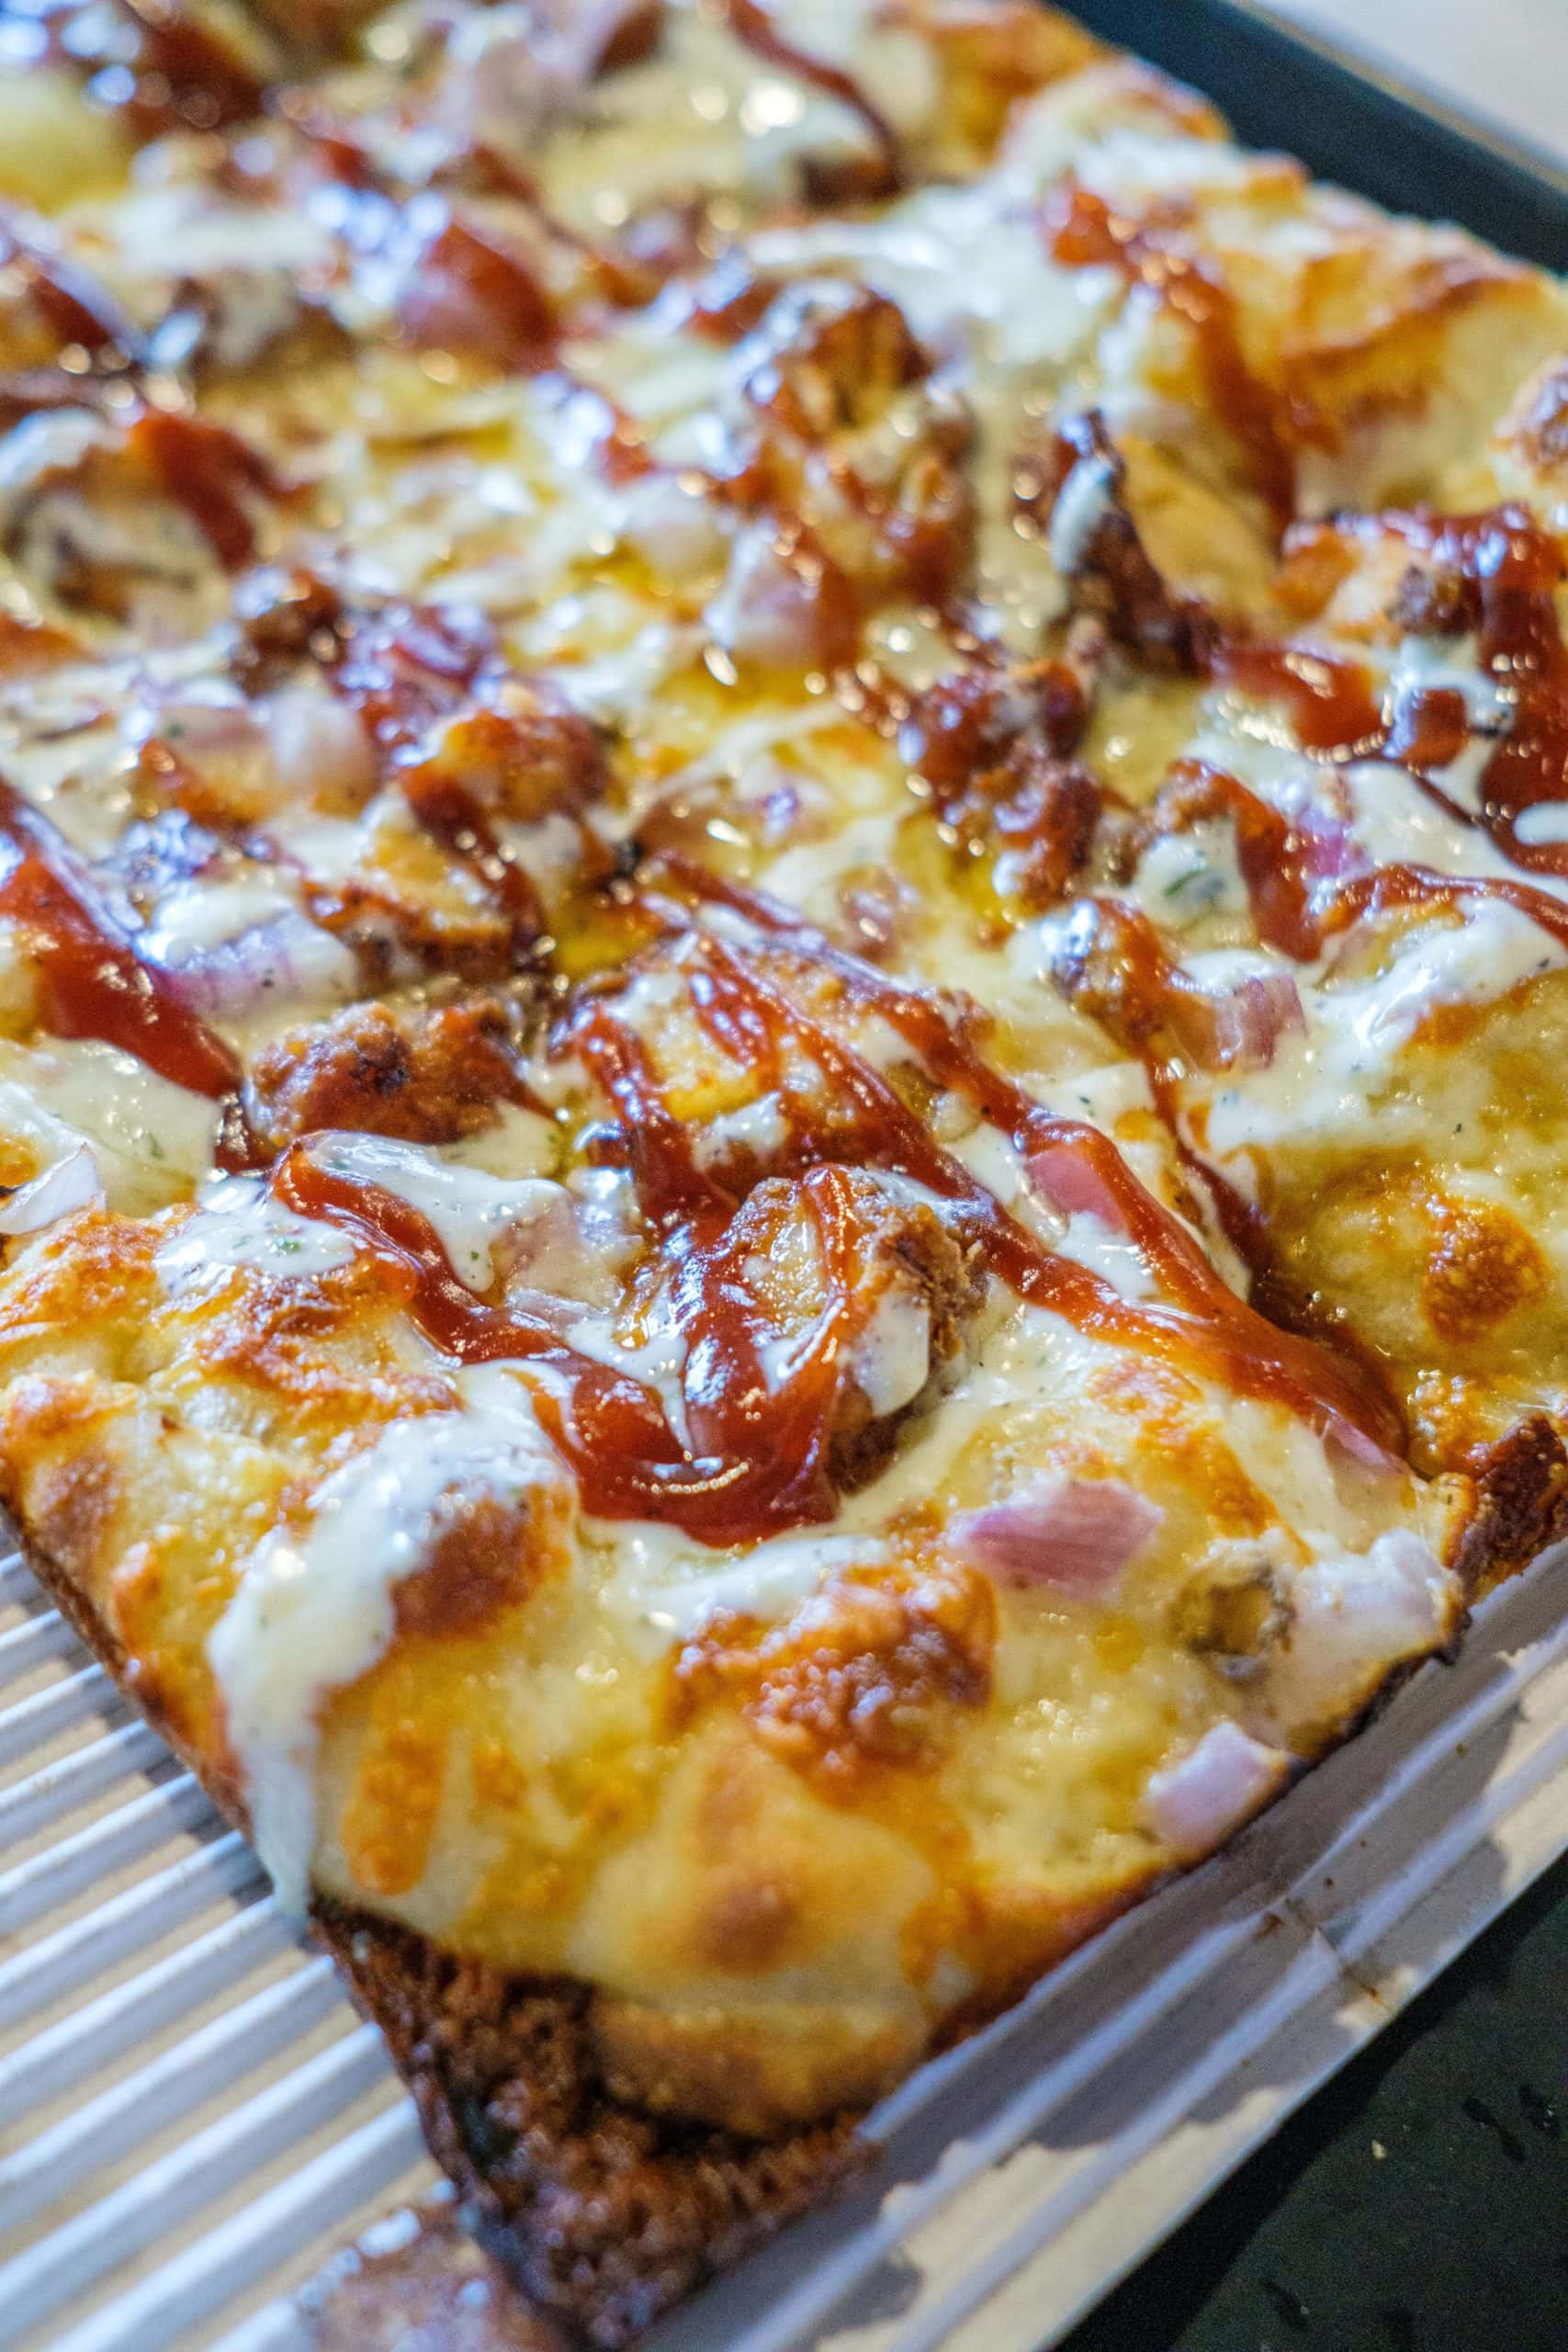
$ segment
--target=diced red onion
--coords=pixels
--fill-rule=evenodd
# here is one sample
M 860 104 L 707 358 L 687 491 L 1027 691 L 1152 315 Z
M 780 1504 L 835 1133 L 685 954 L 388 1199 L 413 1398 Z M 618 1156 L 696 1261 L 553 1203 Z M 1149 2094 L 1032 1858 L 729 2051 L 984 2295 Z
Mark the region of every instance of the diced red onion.
M 336 997 L 347 992 L 356 975 L 351 951 L 303 915 L 292 910 L 177 964 L 166 966 L 175 993 L 187 1009 L 206 1021 L 243 1017 L 266 1002 L 279 1009 L 312 997 Z
M 479 11 L 460 20 L 447 41 L 448 55 L 433 111 L 433 121 L 460 153 L 486 147 L 525 164 L 533 159 L 540 135 L 575 111 L 603 62 L 631 32 L 634 19 L 645 12 L 645 0 L 577 0 L 577 5 L 532 8 L 525 27 L 516 29 L 516 10 Z
M 1211 1728 L 1183 1758 L 1152 1776 L 1141 1809 L 1145 1825 L 1182 1860 L 1193 1860 L 1210 1852 L 1228 1834 L 1258 1812 L 1284 1787 L 1292 1773 L 1292 1759 L 1282 1751 L 1256 1740 L 1227 1719 Z
M 1457 1620 L 1460 1598 L 1457 1582 L 1415 1530 L 1404 1526 L 1380 1535 L 1365 1552 L 1321 1555 L 1302 1567 L 1292 1583 L 1292 1638 L 1270 1676 L 1270 1702 L 1277 1721 L 1314 1725 L 1360 1705 L 1386 1679 L 1393 1664 L 1432 1648 Z
M 153 736 L 176 745 L 182 759 L 199 764 L 205 757 L 242 756 L 258 750 L 264 740 L 254 708 L 236 695 L 232 699 L 212 700 L 192 695 L 152 706 L 149 715 Z
M 17 1236 L 34 1233 L 73 1213 L 102 1204 L 106 1194 L 96 1158 L 90 1146 L 83 1141 L 48 1169 L 10 1193 L 0 1206 L 0 1234 Z
M 807 544 L 791 544 L 765 526 L 745 530 L 734 544 L 725 582 L 705 614 L 716 642 L 739 661 L 787 669 L 830 667 L 852 658 L 858 629 L 854 594 L 847 579 L 825 555 Z
M 324 691 L 301 686 L 283 689 L 267 705 L 266 726 L 273 767 L 279 787 L 290 797 L 360 801 L 373 791 L 376 780 L 373 748 L 357 711 Z
M 593 1272 L 592 1260 L 587 1250 L 571 1196 L 561 1186 L 547 1180 L 537 1181 L 536 1202 L 532 1210 L 522 1204 L 492 1249 L 506 1279 L 530 1287 L 576 1297 Z
M 1357 840 L 1351 826 L 1343 819 L 1309 807 L 1296 813 L 1292 820 L 1295 831 L 1309 844 L 1303 865 L 1307 878 L 1312 881 L 1343 879 L 1370 871 L 1371 863 Z
M 1332 1468 L 1337 1459 L 1353 1464 L 1359 1471 L 1374 1473 L 1384 1478 L 1404 1477 L 1404 1468 L 1398 1457 L 1348 1419 L 1332 1422 L 1324 1433 L 1325 1450 Z
M 1089 1479 L 1059 1475 L 1038 1481 L 1007 1499 L 963 1515 L 953 1523 L 950 1533 L 965 1556 L 1006 1586 L 1053 1589 L 1078 1599 L 1103 1597 L 1115 1584 L 1122 1570 L 1164 1523 L 1164 1510 L 1119 1478 Z
M 1289 972 L 1246 975 L 1235 986 L 1213 1001 L 1212 1066 L 1216 1069 L 1263 1069 L 1272 1065 L 1280 1038 L 1287 1034 L 1305 1035 L 1306 1020 L 1296 981 Z
M 592 1170 L 581 1175 L 571 1192 L 548 1179 L 535 1181 L 533 1204 L 520 1200 L 511 1221 L 491 1244 L 492 1261 L 512 1298 L 524 1297 L 534 1306 L 549 1298 L 570 1324 L 584 1306 L 608 1306 L 619 1295 L 619 1272 L 639 1247 L 633 1187 L 620 1171 Z
M 1038 1196 L 1066 1218 L 1082 1213 L 1097 1217 L 1116 1234 L 1124 1230 L 1125 1219 L 1121 1202 L 1091 1156 L 1073 1143 L 1040 1145 L 1025 1158 L 1025 1173 Z

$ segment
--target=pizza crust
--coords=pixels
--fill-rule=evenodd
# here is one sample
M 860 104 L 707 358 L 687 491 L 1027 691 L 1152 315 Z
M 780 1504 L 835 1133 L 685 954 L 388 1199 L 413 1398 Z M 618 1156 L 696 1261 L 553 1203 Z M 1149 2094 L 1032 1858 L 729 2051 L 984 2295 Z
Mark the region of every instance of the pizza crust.
M 1550 532 L 1526 516 L 1438 525 L 1426 510 L 1556 497 L 1568 300 L 1547 277 L 1235 152 L 1208 105 L 1049 13 L 955 1 L 847 14 L 830 62 L 809 11 L 645 9 L 517 30 L 508 11 L 410 12 L 390 66 L 344 8 L 281 5 L 207 56 L 205 140 L 170 140 L 122 187 L 123 148 L 191 120 L 187 64 L 138 90 L 122 141 L 76 109 L 111 191 L 18 223 L 1 309 L 0 540 L 7 584 L 0 793 L 0 1484 L 60 1602 L 317 1923 L 416 2087 L 434 2143 L 552 2325 L 619 2345 L 858 2161 L 850 2117 L 1267 1804 L 1462 1628 L 1471 1598 L 1566 1531 L 1553 1069 L 1568 916 L 1517 891 L 1515 852 L 1551 872 L 1552 799 L 1500 820 L 1490 778 L 1550 733 L 1558 588 Z M 229 171 L 225 142 L 285 65 L 302 89 Z M 1415 845 L 1439 866 L 1387 906 L 1360 886 Z M 22 140 L 11 175 L 43 203 L 68 197 Z M 142 396 L 148 358 L 181 375 L 184 408 Z M 70 117 L 63 51 L 39 89 Z M 1505 684 L 1537 696 L 1513 742 Z
M 617 2351 L 696 2288 L 872 2161 L 854 2127 L 864 2102 L 846 2098 L 842 2113 L 792 2129 L 780 2121 L 772 2090 L 761 2137 L 669 2120 L 615 2080 L 615 2030 L 604 2035 L 592 1988 L 568 1981 L 515 1977 L 452 1958 L 394 1923 L 321 1899 L 312 1904 L 310 1931 L 337 1962 L 357 2004 L 386 2037 L 392 2060 L 413 2093 L 431 2148 L 536 2314 L 539 2352 L 562 2341 Z M 124 1652 L 77 1583 L 28 1543 L 23 1554 L 62 1611 L 241 1827 L 244 1815 L 231 1786 L 214 1785 L 208 1756 L 183 1748 L 176 1724 L 130 1678 Z

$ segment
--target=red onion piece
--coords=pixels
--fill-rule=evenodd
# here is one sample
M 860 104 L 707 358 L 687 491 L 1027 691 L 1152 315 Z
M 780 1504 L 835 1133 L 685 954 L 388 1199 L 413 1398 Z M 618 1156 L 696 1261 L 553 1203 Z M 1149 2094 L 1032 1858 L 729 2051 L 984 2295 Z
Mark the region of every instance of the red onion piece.
M 204 759 L 241 758 L 260 749 L 264 741 L 254 708 L 236 695 L 233 699 L 204 699 L 194 694 L 158 704 L 152 714 L 154 739 L 177 746 L 181 761 L 199 768 Z
M 1307 1023 L 1295 979 L 1289 972 L 1248 975 L 1214 1001 L 1211 1066 L 1216 1069 L 1268 1068 L 1273 1063 L 1280 1038 L 1287 1034 L 1305 1035 Z
M 1310 807 L 1294 813 L 1292 821 L 1294 829 L 1308 845 L 1303 866 L 1308 881 L 1344 879 L 1370 871 L 1372 864 L 1356 838 L 1352 826 L 1344 819 Z
M 323 690 L 301 685 L 282 690 L 272 697 L 266 711 L 266 729 L 273 767 L 278 786 L 290 798 L 343 800 L 355 806 L 374 791 L 376 781 L 375 752 L 357 711 Z
M 433 107 L 433 120 L 459 155 L 488 148 L 525 167 L 536 157 L 540 138 L 577 111 L 591 83 L 609 65 L 633 61 L 640 46 L 651 46 L 659 28 L 646 0 L 579 0 L 578 6 L 547 0 L 529 11 L 526 24 L 513 30 L 518 12 L 483 11 L 461 20 L 447 40 L 445 67 Z
M 1145 1825 L 1180 1858 L 1190 1860 L 1209 1852 L 1229 1833 L 1258 1812 L 1284 1787 L 1292 1773 L 1292 1758 L 1282 1751 L 1256 1740 L 1227 1719 L 1211 1728 L 1184 1758 L 1151 1777 L 1141 1809 Z
M 1125 1566 L 1164 1523 L 1165 1511 L 1119 1478 L 1089 1479 L 1059 1475 L 1038 1481 L 1005 1500 L 960 1516 L 949 1532 L 966 1556 L 1001 1583 L 1017 1588 L 1051 1589 L 1074 1598 L 1095 1599 L 1110 1592 Z
M 300 913 L 291 910 L 165 969 L 179 1001 L 205 1021 L 243 1017 L 265 1003 L 279 1010 L 311 997 L 341 998 L 355 972 L 351 951 Z
M 791 540 L 764 526 L 745 530 L 734 544 L 726 580 L 704 616 L 717 644 L 738 660 L 784 669 L 830 668 L 852 659 L 860 628 L 854 591 L 842 571 L 807 539 Z
M 1027 1156 L 1024 1163 L 1026 1175 L 1039 1196 L 1066 1218 L 1081 1213 L 1096 1216 L 1117 1234 L 1125 1228 L 1125 1217 L 1119 1199 L 1092 1158 L 1073 1142 L 1040 1145 Z
M 1404 1464 L 1373 1438 L 1347 1419 L 1332 1422 L 1324 1433 L 1324 1446 L 1331 1469 L 1343 1464 L 1353 1465 L 1358 1472 L 1375 1474 L 1381 1479 L 1396 1481 L 1405 1476 Z

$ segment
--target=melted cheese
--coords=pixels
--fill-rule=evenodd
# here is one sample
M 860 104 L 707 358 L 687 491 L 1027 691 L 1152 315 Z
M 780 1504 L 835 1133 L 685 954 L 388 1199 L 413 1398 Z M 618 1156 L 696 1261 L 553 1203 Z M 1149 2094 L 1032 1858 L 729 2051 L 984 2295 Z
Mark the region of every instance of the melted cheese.
M 729 1613 L 763 1625 L 787 1618 L 838 1572 L 874 1571 L 890 1561 L 891 1548 L 878 1539 L 851 1534 L 782 1538 L 758 1544 L 741 1558 L 715 1568 L 707 1557 L 653 1523 L 632 1522 L 617 1530 L 590 1524 L 587 1536 L 606 1553 L 605 1604 L 632 1626 L 632 1638 L 652 1657 L 662 1659 L 719 1617 Z
M 1209 1105 L 1208 1146 L 1220 1159 L 1313 1133 L 1391 1136 L 1422 1116 L 1419 1102 L 1391 1110 L 1384 1100 L 1399 1080 L 1404 1051 L 1431 1012 L 1446 1005 L 1491 1002 L 1541 975 L 1568 967 L 1568 951 L 1509 905 L 1480 899 L 1458 924 L 1429 923 L 1404 936 L 1377 977 L 1358 985 L 1309 987 L 1303 991 L 1308 1034 L 1282 1037 L 1269 1068 L 1219 1090 Z M 1271 959 L 1229 952 L 1189 964 L 1193 976 L 1216 984 L 1272 967 Z
M 550 200 L 570 225 L 589 232 L 616 228 L 674 187 L 741 193 L 754 200 L 787 200 L 799 193 L 804 164 L 869 154 L 872 144 L 866 127 L 851 108 L 778 69 L 760 70 L 754 58 L 704 10 L 682 4 L 671 9 L 668 32 L 655 59 L 615 74 L 598 88 L 591 119 L 580 136 L 556 143 L 548 161 Z M 898 100 L 897 61 L 913 59 L 917 73 L 924 62 L 919 47 L 884 37 L 880 62 L 894 66 L 892 102 Z M 906 68 L 904 105 L 920 105 L 922 93 L 908 88 Z
M 178 377 L 153 396 L 241 434 L 288 494 L 243 488 L 231 567 L 195 480 L 129 463 L 114 379 L 96 405 L 39 412 L 0 440 L 4 611 L 55 625 L 0 679 L 0 761 L 254 1068 L 283 1029 L 379 997 L 408 1025 L 410 1063 L 356 1061 L 352 1033 L 291 1039 L 298 1089 L 272 1107 L 462 1138 L 444 1145 L 331 1129 L 303 1151 L 428 1220 L 468 1300 L 549 1317 L 570 1347 L 642 1383 L 680 1449 L 705 1429 L 687 1298 L 732 1191 L 765 1176 L 782 1191 L 835 1148 L 791 1130 L 840 1084 L 798 1041 L 748 1060 L 668 877 L 624 887 L 638 843 L 673 842 L 840 939 L 857 940 L 892 981 L 930 992 L 1032 1102 L 1113 1142 L 1237 1294 L 1247 1281 L 1128 1046 L 1060 998 L 1010 770 L 976 782 L 972 840 L 911 780 L 897 747 L 901 690 L 1006 660 L 1053 659 L 1109 506 L 1111 469 L 1075 469 L 1047 519 L 1039 479 L 1064 410 L 1100 409 L 1114 434 L 1137 518 L 1175 586 L 1230 578 L 1263 606 L 1273 543 L 1196 311 L 1122 269 L 1051 257 L 1072 187 L 1145 220 L 1235 293 L 1239 341 L 1339 446 L 1302 463 L 1306 491 L 1355 494 L 1414 467 L 1412 496 L 1566 316 L 1559 295 L 1520 274 L 1477 277 L 1475 341 L 1426 300 L 1434 275 L 1484 257 L 1391 223 L 1206 136 L 1191 98 L 1125 69 L 1067 71 L 1014 107 L 994 155 L 969 150 L 1031 62 L 1021 40 L 999 67 L 962 10 L 928 31 L 875 6 L 782 0 L 784 38 L 858 78 L 905 137 L 906 178 L 865 198 L 878 142 L 861 111 L 748 47 L 706 6 L 672 6 L 647 58 L 595 78 L 576 17 L 447 8 L 378 17 L 321 96 L 368 156 L 374 187 L 333 182 L 286 107 L 233 167 L 226 138 L 164 142 L 130 187 L 61 226 L 72 259 L 102 277 Z M 896 1170 L 855 1168 L 897 1272 L 843 1343 L 845 1423 L 887 1442 L 813 1491 L 797 1524 L 705 1544 L 670 1522 L 593 1516 L 561 1462 L 578 1400 L 563 1363 L 464 1371 L 333 1226 L 295 1216 L 258 1177 L 214 1177 L 219 1110 L 93 1041 L 40 1028 L 32 944 L 19 923 L 0 933 L 0 1138 L 62 1195 L 139 1216 L 195 1200 L 155 1232 L 6 1240 L 6 1465 L 24 1513 L 58 1520 L 62 1379 L 79 1460 L 118 1447 L 113 1543 L 66 1563 L 139 1665 L 225 1728 L 260 1847 L 296 1909 L 314 1883 L 459 1951 L 525 1973 L 575 1974 L 659 2022 L 712 2036 L 690 2068 L 660 2057 L 657 2095 L 699 2115 L 776 2047 L 820 2060 L 806 2115 L 871 2096 L 841 2052 L 897 2029 L 906 2064 L 1316 1754 L 1396 1668 L 1442 1645 L 1461 1609 L 1442 1565 L 1468 1502 L 1386 1465 L 1348 1469 L 1311 1414 L 1143 1342 L 1133 1310 L 1157 1306 L 1180 1334 L 1156 1260 L 1092 1210 L 1063 1215 L 1030 1180 L 1018 1138 L 806 948 L 716 910 L 706 919 L 741 968 L 806 1003 L 1041 1245 L 1103 1283 L 1080 1329 L 981 1275 L 973 1216 Z M 1359 1173 L 1406 1152 L 1426 1182 L 1443 1011 L 1521 1006 L 1568 961 L 1549 934 L 1499 903 L 1463 902 L 1292 967 L 1305 1033 L 1282 1035 L 1267 1067 L 1175 1075 L 1189 1157 L 1217 1161 L 1269 1216 L 1312 1150 L 1341 1149 Z M 1305 756 L 1280 710 L 1072 642 L 1097 697 L 1085 756 L 1137 795 L 1190 751 L 1377 863 L 1413 861 L 1458 877 L 1515 872 L 1481 826 L 1442 808 L 1411 775 Z M 1216 995 L 1283 960 L 1257 946 L 1226 820 L 1154 839 L 1129 878 L 1121 810 L 1100 831 L 1072 888 L 1121 895 Z M 860 358 L 768 348 L 817 421 L 780 434 L 759 381 L 759 338 L 683 322 L 688 293 L 849 279 L 895 302 L 921 347 L 911 382 L 863 379 Z M 486 1498 L 549 1524 L 551 1575 L 467 1640 L 399 1624 L 399 1589 Z M 1062 1578 L 1050 1524 L 1004 1576 L 976 1564 L 976 1516 L 1089 1492 L 1148 1535 L 1095 1596 Z M 1475 738 L 1438 782 L 1464 818 L 1512 704 L 1468 640 L 1411 640 L 1367 657 L 1387 711 L 1434 687 L 1462 696 Z M 425 1013 L 496 986 L 528 1023 L 531 1106 L 474 1104 L 465 1066 L 419 1065 Z M 770 628 L 758 551 L 798 550 L 796 500 L 850 584 L 860 669 Z M 701 1175 L 691 1216 L 655 1200 L 649 1102 L 596 1079 L 577 1016 L 595 1004 L 645 1051 Z M 291 642 L 288 609 L 257 615 L 272 558 L 344 598 L 343 623 Z M 553 942 L 513 963 L 500 919 L 492 849 L 528 877 Z M 793 1294 L 758 1343 L 762 1440 L 798 1363 Z M 1203 1611 L 1212 1586 L 1269 1596 L 1257 1653 L 1226 1654 Z M 1524 1180 L 1501 1149 L 1442 1195 L 1481 1229 Z M 604 738 L 558 777 L 514 716 L 547 733 L 553 690 Z M 899 555 L 958 483 L 951 581 Z M 401 606 L 489 624 L 472 672 Z M 473 821 L 425 820 L 409 772 L 472 788 Z M 476 141 L 536 183 L 539 202 L 480 187 Z M 559 316 L 547 366 L 528 342 L 528 281 Z M 764 1917 L 776 1943 L 734 1965 L 735 1925 Z M 1537 1200 L 1562 1193 L 1551 1136 L 1531 1167 Z M 1463 1108 L 1491 1082 L 1461 1050 Z
M 93 1148 L 111 1205 L 139 1215 L 185 1197 L 211 1167 L 219 1121 L 217 1106 L 155 1074 L 134 1057 L 95 1040 L 57 1040 L 28 1049 L 0 1042 L 0 1080 L 11 1091 L 0 1104 L 0 1120 L 14 1102 L 21 1134 L 38 1131 L 31 1123 L 43 1114 L 43 1133 L 86 1140 Z
M 525 1388 L 505 1370 L 490 1368 L 462 1376 L 460 1408 L 397 1423 L 317 1488 L 306 1528 L 269 1535 L 244 1566 L 236 1595 L 211 1635 L 209 1653 L 225 1706 L 228 1736 L 245 1770 L 253 1836 L 286 1912 L 302 1917 L 316 1834 L 314 1758 L 322 1702 L 372 1668 L 393 1637 L 395 1587 L 427 1562 L 444 1497 L 490 1497 L 512 1505 L 562 1486 L 561 1465 L 537 1429 Z

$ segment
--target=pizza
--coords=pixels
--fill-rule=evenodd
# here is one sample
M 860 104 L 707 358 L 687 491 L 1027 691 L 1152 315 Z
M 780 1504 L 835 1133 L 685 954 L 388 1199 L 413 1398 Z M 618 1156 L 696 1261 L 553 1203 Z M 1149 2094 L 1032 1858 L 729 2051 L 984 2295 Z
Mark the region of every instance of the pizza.
M 0 14 L 0 1487 L 39 1572 L 128 1691 L 254 1839 L 282 1901 L 333 1949 L 417 2094 L 433 2146 L 559 2341 L 621 2346 L 866 2158 L 855 2126 L 891 2086 L 1268 1804 L 1425 1660 L 1452 1652 L 1476 1596 L 1568 1532 L 1568 297 L 1544 275 L 1239 151 L 1205 101 L 1024 0 L 413 0 L 29 6 Z

